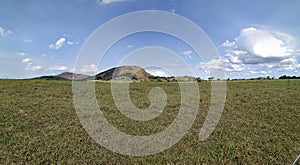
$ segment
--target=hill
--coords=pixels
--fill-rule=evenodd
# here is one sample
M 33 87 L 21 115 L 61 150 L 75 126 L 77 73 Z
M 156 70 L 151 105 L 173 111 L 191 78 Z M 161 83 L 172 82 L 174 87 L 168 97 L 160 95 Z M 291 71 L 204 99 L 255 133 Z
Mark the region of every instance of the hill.
M 92 76 L 82 74 L 78 74 L 70 72 L 64 72 L 55 76 L 58 77 L 59 77 L 63 79 L 72 80 L 84 80 L 89 78 L 90 77 Z
M 96 75 L 95 74 L 95 79 L 98 80 L 109 80 L 113 79 L 118 80 L 129 80 L 134 79 L 148 81 L 151 75 L 142 68 L 137 66 L 122 66 L 118 67 L 115 67 L 107 70 Z

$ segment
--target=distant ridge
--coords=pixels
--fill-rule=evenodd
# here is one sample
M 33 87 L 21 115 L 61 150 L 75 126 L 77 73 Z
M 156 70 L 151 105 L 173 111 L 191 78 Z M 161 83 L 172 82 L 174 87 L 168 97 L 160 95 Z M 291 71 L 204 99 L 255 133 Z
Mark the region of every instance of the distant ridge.
M 31 79 L 35 79 L 50 80 L 85 80 L 89 78 L 90 77 L 92 76 L 81 74 L 77 74 L 70 72 L 64 72 L 57 75 L 51 76 L 44 76 L 33 78 Z
M 63 79 L 72 80 L 84 80 L 89 78 L 90 77 L 92 76 L 81 74 L 77 74 L 70 72 L 64 72 L 55 76 L 58 77 L 59 77 Z

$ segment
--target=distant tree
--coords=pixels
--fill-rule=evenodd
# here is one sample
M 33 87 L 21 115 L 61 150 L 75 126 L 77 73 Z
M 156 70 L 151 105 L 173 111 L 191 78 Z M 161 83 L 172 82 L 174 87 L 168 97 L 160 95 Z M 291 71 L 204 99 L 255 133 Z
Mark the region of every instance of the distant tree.
M 211 81 L 215 78 L 213 77 L 208 77 L 208 80 Z
M 197 82 L 201 82 L 203 80 L 199 77 L 197 77 L 196 80 Z
M 300 79 L 300 76 L 296 77 L 298 76 L 292 76 L 282 75 L 284 76 L 280 76 L 279 79 Z
M 280 75 L 279 79 L 287 79 L 287 76 L 285 75 L 281 76 Z

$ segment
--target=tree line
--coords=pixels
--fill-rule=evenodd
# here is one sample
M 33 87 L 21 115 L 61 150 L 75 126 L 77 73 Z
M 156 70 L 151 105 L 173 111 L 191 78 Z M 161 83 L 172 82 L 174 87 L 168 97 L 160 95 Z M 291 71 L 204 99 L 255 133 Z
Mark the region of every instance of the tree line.
M 296 77 L 298 76 L 292 76 L 282 75 L 284 76 L 280 76 L 279 79 L 300 79 L 300 76 Z

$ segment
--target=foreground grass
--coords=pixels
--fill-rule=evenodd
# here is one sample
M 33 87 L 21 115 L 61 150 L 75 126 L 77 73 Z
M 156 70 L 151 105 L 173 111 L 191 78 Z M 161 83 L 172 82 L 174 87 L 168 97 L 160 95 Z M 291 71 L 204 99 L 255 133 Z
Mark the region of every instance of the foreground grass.
M 135 157 L 125 156 L 111 152 L 100 146 L 90 138 L 79 122 L 73 104 L 71 88 L 72 84 L 68 81 L 16 80 L 0 80 L 0 163 L 19 163 L 23 162 L 32 164 L 53 162 L 98 164 L 102 163 L 113 164 L 147 164 L 151 163 L 156 164 L 174 163 L 179 164 L 201 163 L 208 164 L 291 164 L 300 152 L 300 121 L 300 80 L 238 81 L 228 81 L 227 86 L 227 99 L 223 115 L 217 127 L 210 137 L 203 142 L 198 141 L 198 135 L 208 110 L 210 98 L 210 82 L 200 82 L 199 86 L 201 97 L 201 104 L 197 118 L 191 130 L 179 143 L 159 154 L 143 157 Z M 110 92 L 110 84 L 96 82 L 96 89 L 97 99 L 110 123 L 120 130 L 134 135 L 149 135 L 161 131 L 173 121 L 177 114 L 180 104 L 180 91 L 176 83 L 132 83 L 129 88 L 133 103 L 140 108 L 145 108 L 149 106 L 148 93 L 152 87 L 160 86 L 167 92 L 168 100 L 165 111 L 157 118 L 148 122 L 139 122 L 130 120 L 119 113 L 113 102 Z

